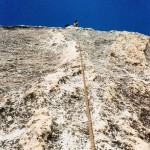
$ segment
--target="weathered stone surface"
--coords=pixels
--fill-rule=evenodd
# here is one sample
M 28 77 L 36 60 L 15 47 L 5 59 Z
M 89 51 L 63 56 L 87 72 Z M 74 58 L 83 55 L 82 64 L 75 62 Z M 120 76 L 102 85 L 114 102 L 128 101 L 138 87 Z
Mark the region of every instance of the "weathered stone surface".
M 90 144 L 87 126 L 87 119 L 85 109 L 85 104 L 80 63 L 79 46 L 81 47 L 85 66 L 85 70 L 93 127 L 96 149 L 109 150 L 148 150 L 150 147 L 150 82 L 150 37 L 138 33 L 113 31 L 107 32 L 96 31 L 91 29 L 77 28 L 72 27 L 64 28 L 28 27 L 0 27 L 0 145 L 2 150 L 14 150 L 18 149 L 31 150 L 35 149 L 44 150 L 52 149 L 56 150 L 60 149 L 65 150 L 86 150 L 90 149 Z

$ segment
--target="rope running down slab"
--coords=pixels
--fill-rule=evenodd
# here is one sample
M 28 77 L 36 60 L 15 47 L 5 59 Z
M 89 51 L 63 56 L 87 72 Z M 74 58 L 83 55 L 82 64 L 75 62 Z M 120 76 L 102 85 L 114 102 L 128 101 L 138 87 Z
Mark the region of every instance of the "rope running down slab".
M 85 70 L 84 72 L 85 68 L 83 62 L 82 54 L 81 51 L 80 44 L 78 41 L 79 45 L 79 48 L 78 46 L 80 53 L 81 66 L 83 78 L 84 87 L 84 91 L 86 104 L 86 112 L 88 120 L 87 124 L 88 126 L 89 135 L 91 144 L 91 150 L 95 150 L 94 136 L 93 131 L 92 125 L 91 116 L 89 105 L 88 94 L 87 93 L 87 89 L 85 75 Z

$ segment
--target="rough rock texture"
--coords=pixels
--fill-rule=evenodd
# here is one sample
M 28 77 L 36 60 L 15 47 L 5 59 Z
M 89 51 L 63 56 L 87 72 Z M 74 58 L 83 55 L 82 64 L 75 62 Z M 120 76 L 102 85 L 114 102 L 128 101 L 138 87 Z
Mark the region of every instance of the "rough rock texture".
M 23 27 L 0 27 L 0 146 L 0 150 L 51 150 L 86 150 L 90 149 L 90 144 L 87 126 L 87 119 L 85 109 L 85 104 L 80 63 L 79 46 L 81 47 L 85 68 L 86 79 L 94 133 L 96 149 L 99 150 L 146 150 L 150 149 L 150 79 L 150 37 L 138 33 L 113 31 L 107 32 L 96 31 L 91 29 L 77 28 L 73 27 L 63 28 L 29 27 L 21 26 Z

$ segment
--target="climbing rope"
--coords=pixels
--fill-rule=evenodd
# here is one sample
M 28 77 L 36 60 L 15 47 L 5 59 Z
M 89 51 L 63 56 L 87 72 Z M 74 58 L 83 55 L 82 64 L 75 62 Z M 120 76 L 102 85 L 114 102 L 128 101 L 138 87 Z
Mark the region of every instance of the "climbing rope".
M 81 51 L 81 49 L 80 44 L 78 39 L 78 43 L 79 47 L 78 47 L 80 52 L 80 56 L 81 66 L 83 78 L 84 87 L 84 91 L 86 104 L 86 112 L 88 120 L 87 122 L 89 134 L 91 145 L 91 150 L 95 150 L 94 136 L 93 131 L 92 125 L 91 116 L 89 105 L 88 94 L 87 93 L 87 89 L 85 75 L 85 70 L 84 72 L 85 68 L 84 63 L 83 64 L 83 59 Z

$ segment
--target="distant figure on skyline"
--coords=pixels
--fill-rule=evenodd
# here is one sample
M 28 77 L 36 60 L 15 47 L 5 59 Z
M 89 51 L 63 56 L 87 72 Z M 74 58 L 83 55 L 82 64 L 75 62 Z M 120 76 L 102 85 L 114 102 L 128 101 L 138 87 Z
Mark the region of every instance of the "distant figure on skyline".
M 74 27 L 78 27 L 78 22 L 76 18 L 74 21 Z

